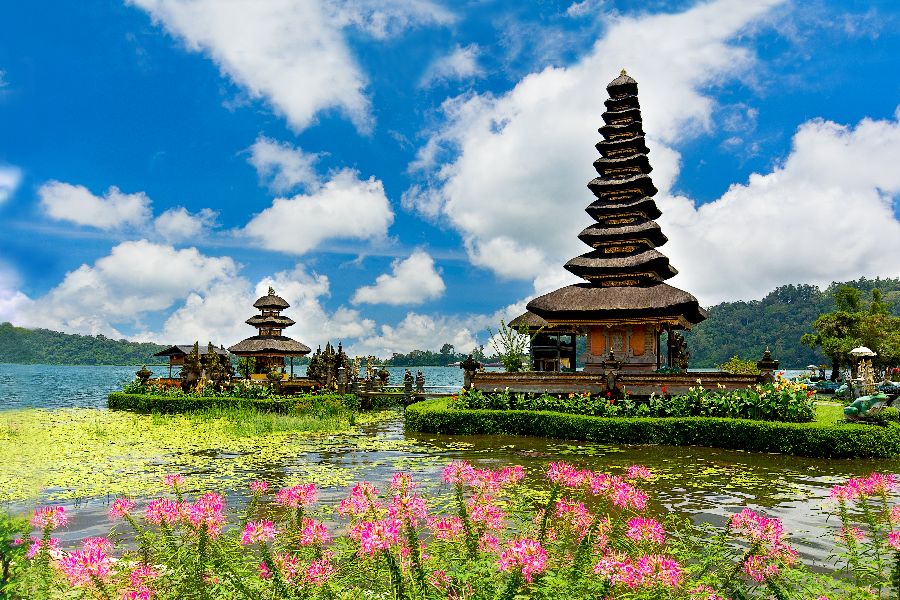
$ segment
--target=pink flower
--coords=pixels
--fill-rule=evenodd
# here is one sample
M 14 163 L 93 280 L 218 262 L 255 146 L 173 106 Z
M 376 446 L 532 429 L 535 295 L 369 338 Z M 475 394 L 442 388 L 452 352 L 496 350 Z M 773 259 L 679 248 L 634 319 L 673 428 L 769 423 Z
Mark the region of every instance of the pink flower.
M 580 487 L 592 475 L 587 471 L 580 471 L 570 464 L 562 462 L 549 463 L 547 478 L 557 484 L 565 487 L 576 488 Z
M 479 494 L 485 494 L 490 495 L 497 494 L 503 487 L 519 482 L 524 476 L 524 469 L 520 466 L 506 467 L 497 471 L 489 469 L 474 469 L 471 478 L 467 483 L 476 489 Z
M 679 585 L 683 574 L 680 564 L 675 560 L 665 556 L 654 554 L 643 556 L 634 561 L 624 554 L 609 553 L 594 566 L 595 573 L 604 577 L 614 584 L 622 584 L 630 588 L 661 586 L 666 587 L 675 587 Z
M 177 523 L 182 515 L 182 505 L 167 498 L 160 498 L 150 502 L 145 509 L 145 517 L 147 521 L 159 525 L 171 525 Z
M 247 523 L 241 536 L 241 545 L 250 545 L 254 543 L 260 542 L 264 543 L 275 539 L 277 532 L 273 522 L 266 520 L 261 520 L 257 521 L 252 521 Z
M 665 530 L 659 522 L 651 518 L 635 517 L 628 522 L 626 535 L 634 541 L 641 541 L 646 540 L 656 544 L 660 544 L 664 543 L 665 537 Z
M 112 564 L 112 559 L 108 556 L 107 551 L 111 545 L 105 538 L 88 538 L 83 543 L 83 550 L 75 551 L 64 557 L 59 562 L 59 566 L 72 585 L 77 587 L 91 585 L 94 579 L 104 582 L 109 578 Z
M 460 484 L 467 484 L 474 480 L 475 474 L 475 470 L 469 462 L 463 460 L 461 461 L 453 461 L 446 466 L 443 471 L 443 479 L 445 483 Z
M 338 511 L 341 516 L 353 515 L 354 516 L 364 516 L 371 512 L 372 513 L 378 512 L 381 508 L 381 504 L 377 501 L 378 490 L 371 483 L 365 482 L 359 482 L 351 491 L 350 497 L 346 498 L 339 504 Z
M 272 558 L 274 563 L 273 565 L 283 580 L 289 584 L 297 577 L 298 571 L 298 559 L 287 553 L 275 553 Z M 272 572 L 266 564 L 263 562 L 259 564 L 260 576 L 263 579 L 270 579 L 272 576 Z
M 500 507 L 493 504 L 490 496 L 474 496 L 468 501 L 468 505 L 471 521 L 475 523 L 480 523 L 488 529 L 495 530 L 503 529 L 506 514 Z
M 166 474 L 163 479 L 163 485 L 167 487 L 175 488 L 176 489 L 183 486 L 185 479 L 183 475 L 179 474 Z
M 205 529 L 208 534 L 212 537 L 217 537 L 221 530 L 221 526 L 225 519 L 223 514 L 224 500 L 222 496 L 216 493 L 209 492 L 205 494 L 195 501 L 187 506 L 187 520 L 194 527 L 199 530 Z
M 145 586 L 141 586 L 137 588 L 139 589 L 122 592 L 121 600 L 151 600 L 155 594 L 151 588 Z
M 35 528 L 52 530 L 64 526 L 68 524 L 69 520 L 62 506 L 52 507 L 46 506 L 36 508 L 33 516 L 31 520 L 31 525 Z
M 593 520 L 593 516 L 587 510 L 583 502 L 571 502 L 564 499 L 559 499 L 556 504 L 556 517 L 564 519 L 564 522 L 567 528 L 572 530 L 580 541 L 583 538 L 591 524 Z
M 498 563 L 501 570 L 505 572 L 521 569 L 521 574 L 527 582 L 531 583 L 535 574 L 543 573 L 546 565 L 547 553 L 538 541 L 527 538 L 520 538 L 510 542 L 506 549 L 501 553 Z
M 900 551 L 900 531 L 891 531 L 888 535 L 888 542 L 890 546 L 896 550 Z
M 258 480 L 250 483 L 249 487 L 254 495 L 261 495 L 267 492 L 269 488 L 269 485 L 266 481 Z
M 751 540 L 776 544 L 780 543 L 783 530 L 781 523 L 778 519 L 769 518 L 758 514 L 748 508 L 744 508 L 740 513 L 733 514 L 730 519 L 730 527 L 737 533 L 745 533 Z
M 864 537 L 864 533 L 859 527 L 842 527 L 837 534 L 839 539 L 846 543 L 863 541 Z
M 777 564 L 768 560 L 766 556 L 758 555 L 751 555 L 745 561 L 743 565 L 743 569 L 748 576 L 760 583 L 779 574 L 779 568 Z
M 304 517 L 302 521 L 302 527 L 300 535 L 300 543 L 305 546 L 317 544 L 318 545 L 326 545 L 330 540 L 330 536 L 324 523 L 318 522 L 312 519 Z
M 34 558 L 41 550 L 43 543 L 41 539 L 31 536 L 31 544 L 25 556 L 29 559 Z M 46 546 L 46 549 L 49 555 L 54 556 L 58 556 L 61 552 L 59 548 L 59 544 L 60 540 L 57 538 L 50 538 Z
M 490 534 L 486 533 L 479 540 L 479 547 L 482 552 L 499 552 L 499 542 L 498 538 Z
M 315 502 L 317 492 L 315 484 L 301 484 L 288 488 L 284 488 L 278 491 L 275 496 L 276 503 L 287 507 L 298 508 L 309 505 Z
M 336 571 L 330 562 L 331 553 L 326 553 L 322 558 L 311 562 L 304 576 L 304 583 L 319 586 L 323 586 Z
M 415 486 L 412 481 L 412 476 L 408 473 L 396 472 L 392 478 L 390 486 L 393 491 L 405 492 L 411 489 Z
M 436 538 L 442 540 L 447 540 L 456 541 L 460 540 L 464 532 L 464 528 L 461 520 L 458 516 L 435 519 L 431 520 L 429 524 L 434 532 Z
M 374 556 L 377 551 L 385 550 L 400 543 L 401 522 L 396 519 L 385 519 L 377 521 L 362 521 L 354 525 L 349 532 L 350 538 L 356 540 L 360 543 L 359 555 L 364 556 Z
M 404 519 L 408 519 L 413 526 L 416 526 L 418 520 L 426 518 L 426 505 L 425 500 L 415 495 L 410 496 L 395 496 L 388 508 L 388 515 L 393 518 Z
M 147 565 L 142 564 L 131 571 L 130 578 L 131 587 L 139 587 L 145 584 L 149 581 L 156 580 L 159 576 L 159 572 Z
M 643 510 L 646 506 L 647 496 L 644 492 L 625 482 L 619 481 L 614 484 L 609 497 L 614 505 L 623 508 L 631 508 L 635 510 Z
M 889 517 L 890 523 L 895 524 L 900 523 L 900 506 L 895 506 L 891 508 Z
M 633 465 L 628 467 L 626 475 L 628 479 L 651 479 L 653 476 L 652 472 L 645 466 L 641 465 Z
M 690 590 L 690 600 L 727 600 L 727 598 L 718 595 L 713 588 L 707 585 L 698 585 L 698 586 Z
M 108 512 L 109 516 L 115 519 L 122 518 L 130 513 L 131 510 L 135 507 L 135 503 L 129 499 L 124 497 L 119 497 L 114 500 Z
M 452 581 L 445 570 L 435 570 L 432 574 L 428 576 L 428 582 L 443 593 L 448 593 Z

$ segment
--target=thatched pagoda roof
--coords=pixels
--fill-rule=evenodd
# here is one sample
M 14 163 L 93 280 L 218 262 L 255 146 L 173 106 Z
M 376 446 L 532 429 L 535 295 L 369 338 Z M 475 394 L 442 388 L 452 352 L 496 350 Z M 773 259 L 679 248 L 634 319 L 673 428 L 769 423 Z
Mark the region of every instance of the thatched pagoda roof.
M 645 196 L 637 198 L 621 203 L 612 204 L 606 201 L 598 200 L 589 205 L 585 210 L 591 217 L 598 221 L 619 215 L 624 212 L 639 212 L 649 219 L 653 219 L 658 218 L 662 214 L 653 199 Z
M 538 297 L 527 304 L 527 309 L 552 324 L 556 322 L 594 322 L 645 317 L 672 318 L 683 317 L 689 324 L 696 324 L 706 319 L 709 315 L 699 304 L 695 297 L 684 291 L 660 282 L 656 285 L 645 287 L 600 287 L 587 284 L 577 284 L 568 286 Z
M 668 240 L 657 223 L 648 219 L 633 225 L 615 228 L 610 228 L 597 225 L 586 227 L 578 236 L 583 242 L 596 248 L 599 243 L 634 240 L 645 240 L 658 247 L 665 244 Z
M 255 315 L 244 322 L 255 327 L 277 327 L 284 328 L 294 325 L 296 322 L 292 319 L 286 316 L 280 315 L 272 315 L 268 316 L 260 315 Z
M 184 345 L 173 345 L 152 355 L 155 356 L 168 357 L 175 356 L 185 356 L 189 354 L 193 351 L 193 344 L 186 344 Z M 227 356 L 228 352 L 223 348 L 214 346 L 214 352 L 221 356 Z M 199 355 L 207 355 L 208 345 L 198 345 Z
M 255 336 L 246 339 L 230 347 L 229 351 L 239 356 L 268 355 L 293 356 L 302 356 L 312 352 L 308 346 L 290 338 L 283 336 Z
M 613 276 L 621 276 L 635 280 L 644 285 L 648 284 L 652 281 L 660 281 L 671 278 L 677 274 L 677 270 L 669 264 L 669 258 L 653 248 L 636 254 L 615 256 L 596 250 L 574 258 L 568 261 L 563 267 L 580 277 L 590 280 L 600 280 Z
M 288 302 L 279 296 L 275 295 L 274 292 L 270 292 L 269 294 L 260 298 L 254 302 L 253 307 L 260 309 L 269 309 L 282 310 L 291 306 Z
M 628 75 L 623 68 L 620 75 L 611 81 L 606 87 L 611 95 L 615 95 L 618 91 L 620 94 L 622 89 L 629 89 L 633 88 L 636 94 L 637 88 L 637 81 Z

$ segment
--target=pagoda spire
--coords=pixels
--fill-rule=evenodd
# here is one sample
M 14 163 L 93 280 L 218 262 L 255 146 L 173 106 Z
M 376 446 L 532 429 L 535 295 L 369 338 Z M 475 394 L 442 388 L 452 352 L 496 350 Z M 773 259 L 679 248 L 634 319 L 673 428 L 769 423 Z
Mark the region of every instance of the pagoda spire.
M 605 287 L 643 287 L 655 285 L 678 274 L 669 263 L 669 259 L 655 248 L 666 243 L 667 239 L 655 221 L 661 214 L 652 197 L 658 192 L 649 175 L 651 171 L 638 98 L 637 82 L 622 69 L 621 74 L 607 85 L 609 99 L 605 100 L 606 111 L 602 116 L 604 123 L 597 131 L 604 137 L 596 146 L 601 156 L 593 164 L 599 176 L 587 184 L 596 198 L 585 210 L 597 222 L 581 231 L 579 238 L 593 250 L 569 261 L 564 268 L 594 285 Z

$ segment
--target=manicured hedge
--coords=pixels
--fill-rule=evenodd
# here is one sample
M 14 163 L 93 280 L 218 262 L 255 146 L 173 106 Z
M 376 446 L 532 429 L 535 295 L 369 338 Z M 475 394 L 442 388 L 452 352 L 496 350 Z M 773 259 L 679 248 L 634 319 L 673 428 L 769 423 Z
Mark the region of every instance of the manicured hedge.
M 885 426 L 837 423 L 791 423 L 708 417 L 629 418 L 576 415 L 545 411 L 493 410 L 470 410 L 448 409 L 446 400 L 438 399 L 410 405 L 406 410 L 405 422 L 408 429 L 423 432 L 453 434 L 512 434 L 619 444 L 691 445 L 779 453 L 822 458 L 879 458 L 900 456 L 900 424 L 891 422 Z
M 195 397 L 161 396 L 116 392 L 108 394 L 108 408 L 113 409 L 129 410 L 140 412 L 178 413 L 211 408 L 228 408 L 239 407 L 279 413 L 287 413 L 296 408 L 303 401 L 308 406 L 309 397 L 305 396 L 295 398 L 263 399 L 255 399 L 224 397 Z M 336 395 L 321 395 L 320 399 L 337 398 L 343 399 L 347 397 Z M 357 401 L 354 395 L 353 401 Z

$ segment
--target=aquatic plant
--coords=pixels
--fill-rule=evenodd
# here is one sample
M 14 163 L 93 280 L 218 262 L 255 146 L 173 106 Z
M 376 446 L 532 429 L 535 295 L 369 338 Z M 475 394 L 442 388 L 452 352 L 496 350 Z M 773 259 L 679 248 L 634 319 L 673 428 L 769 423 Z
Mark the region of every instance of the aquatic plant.
M 718 528 L 652 515 L 642 482 L 655 476 L 648 468 L 636 464 L 617 474 L 590 471 L 565 462 L 550 463 L 544 476 L 546 492 L 538 503 L 518 493 L 524 474 L 520 467 L 478 468 L 465 461 L 453 461 L 443 469 L 452 514 L 440 514 L 441 498 L 420 496 L 412 473 L 397 472 L 384 495 L 370 482 L 358 482 L 336 508 L 347 534 L 334 536 L 326 523 L 317 520 L 317 488 L 312 482 L 280 489 L 273 494 L 274 502 L 257 502 L 271 492 L 261 480 L 252 483 L 253 499 L 240 526 L 231 525 L 222 495 L 210 492 L 193 499 L 180 496 L 181 479 L 170 473 L 171 494 L 152 499 L 141 511 L 131 499 L 120 497 L 110 506 L 110 519 L 127 523 L 140 543 L 136 549 L 116 524 L 106 537 L 90 537 L 63 551 L 50 535 L 67 524 L 68 514 L 58 507 L 37 507 L 32 518 L 32 550 L 14 555 L 5 594 L 12 599 L 77 597 L 109 599 L 232 598 L 424 598 L 605 598 L 695 600 L 725 599 L 844 598 L 872 599 L 900 592 L 898 575 L 900 505 L 892 505 L 896 478 L 876 473 L 833 487 L 831 508 L 838 513 L 847 550 L 837 567 L 850 569 L 851 581 L 805 568 L 779 520 L 746 508 L 732 515 Z M 25 540 L 3 541 L 11 547 L 25 547 Z

